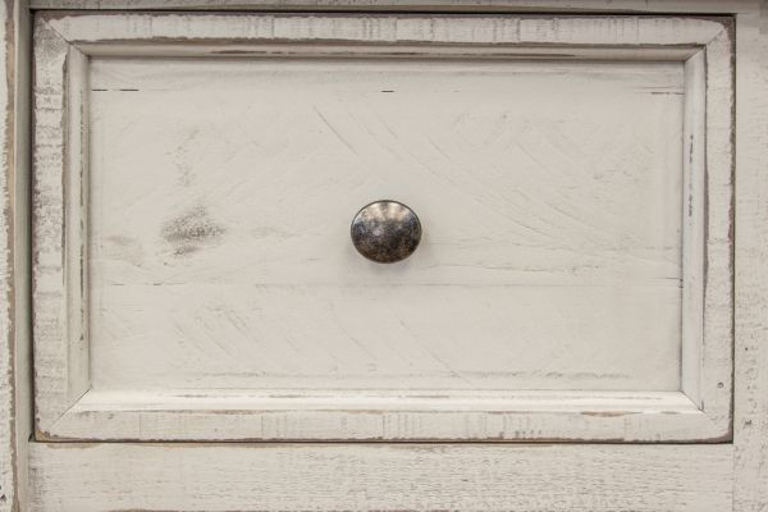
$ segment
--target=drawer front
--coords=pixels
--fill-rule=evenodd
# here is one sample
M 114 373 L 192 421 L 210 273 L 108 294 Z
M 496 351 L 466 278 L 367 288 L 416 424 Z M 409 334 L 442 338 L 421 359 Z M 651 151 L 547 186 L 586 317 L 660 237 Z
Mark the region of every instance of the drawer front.
M 35 36 L 35 346 L 38 432 L 47 439 L 290 440 L 714 441 L 728 439 L 731 424 L 732 320 L 732 44 L 727 20 L 643 17 L 202 15 L 183 18 L 166 14 L 54 14 L 37 17 Z M 360 208 L 379 199 L 406 204 L 420 220 L 421 241 L 411 255 L 396 263 L 376 263 L 357 252 L 350 236 L 350 223 Z

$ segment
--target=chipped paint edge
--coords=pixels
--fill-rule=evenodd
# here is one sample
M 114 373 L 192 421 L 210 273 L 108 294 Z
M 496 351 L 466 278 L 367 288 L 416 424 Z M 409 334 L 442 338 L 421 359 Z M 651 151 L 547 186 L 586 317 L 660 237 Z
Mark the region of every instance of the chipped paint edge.
M 0 288 L 2 295 L 0 302 L 0 410 L 8 412 L 0 416 L 0 512 L 20 512 L 27 509 L 27 447 L 31 426 L 30 406 L 31 402 L 29 366 L 30 360 L 29 304 L 28 287 L 29 282 L 28 193 L 28 139 L 29 33 L 28 29 L 29 15 L 26 1 L 4 0 L 0 5 L 0 40 L 3 46 L 0 50 L 0 65 L 5 71 L 5 79 L 0 84 L 0 108 L 3 120 L 0 130 Z

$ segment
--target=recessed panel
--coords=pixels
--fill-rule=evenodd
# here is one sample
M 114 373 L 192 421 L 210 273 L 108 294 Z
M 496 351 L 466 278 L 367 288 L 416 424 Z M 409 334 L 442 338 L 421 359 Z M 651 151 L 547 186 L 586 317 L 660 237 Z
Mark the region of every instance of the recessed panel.
M 312 390 L 680 390 L 683 186 L 683 63 L 614 61 L 282 58 L 90 58 L 89 315 L 92 388 L 99 390 L 161 389 Z M 360 256 L 350 240 L 350 221 L 361 207 L 380 198 L 404 202 L 419 216 L 423 231 L 420 245 L 406 261 L 379 265 Z

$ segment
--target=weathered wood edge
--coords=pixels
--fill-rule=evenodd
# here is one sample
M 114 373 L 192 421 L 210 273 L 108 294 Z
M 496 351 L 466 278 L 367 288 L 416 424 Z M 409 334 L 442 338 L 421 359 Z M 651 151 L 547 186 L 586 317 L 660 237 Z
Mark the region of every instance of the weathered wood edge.
M 380 444 L 303 444 L 141 443 L 125 444 L 35 443 L 31 456 L 31 512 L 162 511 L 202 510 L 216 512 L 284 510 L 476 511 L 581 512 L 728 512 L 732 498 L 732 445 L 684 446 L 594 445 Z
M 736 298 L 735 319 L 735 383 L 734 418 L 735 469 L 734 476 L 734 512 L 763 512 L 768 510 L 768 270 L 768 153 L 768 82 L 768 1 L 762 0 L 761 11 L 755 10 L 737 17 L 736 41 L 738 54 L 737 60 L 736 111 L 737 128 L 736 149 L 736 262 L 735 285 Z
M 734 112 L 733 25 L 729 19 L 724 23 L 723 30 L 706 45 L 704 50 L 686 60 L 686 98 L 684 132 L 684 153 L 685 221 L 683 230 L 684 242 L 683 336 L 682 389 L 707 415 L 720 430 L 722 439 L 731 439 L 733 323 L 733 226 L 734 222 L 733 197 Z
M 733 42 L 734 27 L 730 19 L 721 31 L 706 47 L 706 101 L 705 200 L 704 288 L 704 312 L 703 338 L 701 342 L 702 360 L 700 388 L 701 408 L 714 423 L 720 426 L 724 437 L 730 439 L 732 430 L 733 330 L 734 295 L 733 291 L 734 273 L 734 194 L 735 86 Z
M 704 252 L 700 249 L 705 246 L 705 208 L 703 202 L 697 201 L 697 197 L 705 197 L 706 155 L 706 50 L 700 50 L 684 62 L 685 81 L 683 139 L 683 218 L 683 259 L 682 326 L 681 390 L 697 405 L 701 405 L 702 350 L 704 306 Z
M 78 57 L 79 52 L 75 49 L 43 20 L 36 19 L 34 29 L 34 65 L 35 77 L 33 87 L 34 140 L 33 149 L 32 208 L 31 230 L 33 237 L 31 293 L 33 302 L 32 321 L 34 336 L 36 431 L 44 432 L 89 389 L 87 341 L 84 337 L 81 293 L 83 273 L 81 222 L 81 151 L 70 152 L 68 140 L 81 141 L 78 114 L 68 114 L 68 107 L 80 97 L 82 85 L 80 81 L 84 59 Z
M 682 393 L 629 393 L 592 397 L 587 393 L 564 393 L 560 399 L 541 393 L 527 397 L 500 397 L 466 396 L 460 401 L 427 398 L 335 396 L 301 398 L 297 406 L 296 398 L 242 395 L 189 397 L 155 393 L 98 392 L 91 390 L 48 431 L 50 441 L 96 440 L 118 441 L 281 442 L 477 442 L 616 443 L 722 442 L 722 425 L 716 424 Z
M 13 51 L 14 26 L 13 19 L 14 3 L 3 2 L 0 6 L 0 26 L 2 46 L 0 53 L 0 67 L 5 68 L 6 80 L 0 82 L 0 108 L 3 113 L 3 123 L 0 127 L 0 231 L 0 288 L 2 295 L 0 302 L 0 365 L 0 374 L 3 380 L 0 389 L 0 407 L 8 412 L 1 417 L 0 432 L 0 511 L 7 512 L 17 507 L 17 455 L 15 419 L 16 409 L 14 392 L 15 386 L 15 347 L 13 317 L 14 288 L 13 241 L 13 218 L 11 208 L 12 197 L 11 182 L 13 143 L 12 107 L 14 99 L 11 83 L 14 75 L 9 60 Z
M 550 12 L 557 13 L 580 12 L 596 12 L 638 13 L 657 12 L 726 13 L 749 12 L 754 9 L 755 0 L 697 0 L 578 0 L 574 1 L 552 0 L 363 0 L 31 0 L 31 8 L 36 9 L 70 9 L 129 10 L 133 9 L 150 10 L 154 9 L 171 10 L 243 10 L 264 11 L 268 10 L 323 11 L 397 11 L 450 12 Z
M 26 1 L 6 0 L 0 4 L 0 65 L 4 70 L 6 79 L 0 82 L 0 110 L 3 120 L 0 130 L 0 292 L 0 396 L 0 504 L 0 512 L 19 512 L 27 509 L 27 446 L 32 426 L 30 384 L 29 276 L 28 195 L 29 160 L 28 156 L 29 44 L 29 14 Z
M 230 12 L 208 13 L 186 13 L 44 11 L 35 16 L 71 44 L 82 45 L 128 43 L 133 45 L 185 43 L 194 44 L 323 43 L 362 45 L 405 44 L 460 46 L 465 45 L 486 45 L 490 47 L 505 47 L 528 44 L 540 47 L 552 46 L 646 48 L 706 46 L 720 35 L 732 18 L 722 16 L 693 17 L 689 16 L 615 16 L 607 19 L 591 16 L 562 16 L 546 14 L 506 16 L 483 15 L 473 16 L 452 16 L 443 14 L 371 13 L 363 15 L 349 15 L 329 13 L 266 13 L 243 16 Z M 474 30 L 466 29 L 470 23 Z

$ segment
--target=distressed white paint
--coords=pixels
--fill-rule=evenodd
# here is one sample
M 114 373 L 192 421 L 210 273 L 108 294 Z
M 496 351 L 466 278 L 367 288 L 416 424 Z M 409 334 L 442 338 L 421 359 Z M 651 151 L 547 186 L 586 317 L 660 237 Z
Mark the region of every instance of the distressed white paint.
M 768 150 L 768 96 L 765 92 L 768 81 L 768 2 L 763 1 L 761 13 L 756 10 L 739 17 L 737 46 L 747 50 L 738 56 L 737 95 L 737 132 L 738 140 L 736 158 L 737 221 L 736 228 L 736 319 L 734 428 L 735 457 L 734 494 L 734 512 L 760 512 L 768 509 L 768 338 L 768 236 Z
M 642 13 L 719 13 L 729 14 L 740 12 L 746 13 L 755 12 L 757 3 L 753 0 L 542 0 L 31 0 L 31 6 L 36 9 L 48 9 L 139 10 L 143 9 L 184 10 L 295 10 L 318 11 L 350 10 L 355 11 L 403 11 L 458 12 L 569 12 L 582 13 L 586 12 L 621 13 L 635 12 Z
M 302 14 L 263 15 L 211 14 L 202 17 L 186 14 L 110 14 L 70 15 L 63 13 L 50 13 L 45 16 L 51 26 L 68 41 L 82 46 L 113 43 L 117 49 L 121 42 L 141 40 L 146 43 L 182 44 L 193 42 L 271 42 L 280 41 L 311 42 L 332 41 L 336 42 L 418 44 L 432 43 L 508 45 L 574 45 L 643 47 L 647 44 L 693 48 L 710 43 L 723 29 L 722 19 L 699 19 L 688 17 L 656 17 L 616 16 L 612 17 L 486 16 L 467 17 L 410 15 L 317 16 Z
M 7 80 L 1 80 L 0 85 L 0 109 L 5 115 L 0 127 L 0 212 L 3 212 L 0 227 L 0 287 L 3 291 L 0 301 L 0 337 L 2 335 L 0 359 L 0 407 L 5 411 L 0 418 L 0 511 L 7 512 L 16 498 L 16 448 L 15 431 L 14 363 L 14 354 L 13 305 L 14 301 L 13 290 L 13 218 L 5 213 L 10 210 L 14 190 L 11 185 L 13 142 L 13 124 L 8 122 L 12 110 L 13 92 Z M 0 22 L 0 40 L 2 44 L 0 51 L 0 67 L 8 71 L 8 60 L 14 46 L 7 41 L 13 38 L 13 34 L 7 34 L 8 25 Z M 3 2 L 0 6 L 0 19 L 5 20 L 14 16 L 7 11 L 9 6 Z
M 697 438 L 713 439 L 722 435 L 719 427 L 680 392 L 505 392 L 446 392 L 417 394 L 413 392 L 352 393 L 339 391 L 269 393 L 212 391 L 202 392 L 112 392 L 91 390 L 52 427 L 57 436 L 65 438 L 164 440 L 302 440 L 307 439 L 372 441 L 433 440 L 443 441 L 478 439 L 493 441 L 557 440 L 626 442 L 637 441 L 650 442 Z
M 16 496 L 16 471 L 17 457 L 15 431 L 14 358 L 13 304 L 14 300 L 13 291 L 13 217 L 8 215 L 13 195 L 13 189 L 11 185 L 13 134 L 13 124 L 8 122 L 9 114 L 12 110 L 13 93 L 7 80 L 1 80 L 0 85 L 0 111 L 5 114 L 3 121 L 0 125 L 0 195 L 0 248 L 0 287 L 3 291 L 0 301 L 0 372 L 0 407 L 4 411 L 0 419 L 0 511 L 5 512 L 10 511 Z M 0 23 L 0 40 L 2 44 L 0 51 L 0 66 L 8 72 L 8 59 L 14 47 L 8 40 L 14 36 L 7 33 L 8 26 L 4 23 Z M 7 11 L 9 6 L 3 2 L 0 6 L 0 19 L 5 20 L 14 16 Z
M 78 51 L 70 46 L 53 31 L 38 29 L 35 33 L 35 45 L 47 44 L 59 51 L 35 53 L 35 63 L 38 68 L 33 93 L 36 138 L 33 163 L 35 169 L 56 166 L 68 172 L 51 181 L 42 173 L 35 172 L 33 178 L 33 326 L 36 342 L 34 351 L 36 386 L 35 412 L 37 418 L 61 414 L 89 389 L 87 339 L 82 328 L 85 320 L 81 290 L 85 289 L 85 272 L 80 248 L 84 244 L 82 216 L 78 212 L 83 211 L 82 193 L 86 186 L 81 177 L 81 167 L 78 161 L 82 145 L 70 152 L 68 141 L 84 140 L 77 134 L 86 126 L 80 124 L 80 105 L 75 101 L 81 88 L 76 85 L 79 76 L 77 63 L 85 64 L 83 59 L 78 59 Z M 47 143 L 44 134 L 52 137 Z
M 681 63 L 449 62 L 429 60 L 367 61 L 328 59 L 231 60 L 95 59 L 91 63 L 92 200 L 90 204 L 91 378 L 94 389 L 170 388 L 213 389 L 559 389 L 680 390 L 681 181 L 683 69 Z M 425 241 L 408 263 L 383 268 L 358 256 L 349 240 L 349 220 L 361 206 L 381 197 L 395 197 L 416 209 L 425 227 Z
M 680 333 L 681 288 L 691 279 L 707 289 L 730 280 L 730 114 L 716 108 L 731 97 L 728 29 L 716 22 L 686 19 L 460 18 L 249 16 L 53 16 L 39 23 L 38 144 L 40 274 L 36 280 L 39 360 L 44 371 L 37 406 L 43 434 L 73 438 L 207 439 L 530 439 L 663 440 L 719 439 L 729 433 L 730 293 L 721 286 L 714 302 L 701 304 L 704 331 L 684 339 Z M 423 47 L 420 58 L 351 60 L 355 47 L 329 47 L 322 58 L 232 59 L 212 42 L 225 36 L 240 43 L 272 38 L 398 42 L 533 43 L 593 43 L 603 47 L 670 44 L 669 62 L 579 61 L 527 60 L 465 60 Z M 346 232 L 349 213 L 382 193 L 414 205 L 428 226 L 426 243 L 406 265 L 383 268 L 362 261 L 349 246 Z M 245 413 L 224 415 L 225 403 L 201 412 L 168 407 L 142 410 L 141 399 L 118 411 L 112 424 L 98 410 L 100 391 L 128 391 L 156 389 L 159 397 L 231 389 L 257 402 L 266 390 L 288 403 L 284 429 L 242 428 Z M 449 404 L 439 416 L 374 403 L 351 430 L 344 410 L 320 414 L 309 390 L 345 390 L 362 398 L 398 391 L 403 398 L 428 393 Z M 708 188 L 695 184 L 685 200 L 686 209 L 707 212 L 681 224 L 685 120 L 706 101 L 713 104 L 707 123 Z M 562 411 L 525 406 L 531 425 L 515 405 L 521 389 L 605 390 L 598 409 L 575 409 L 557 394 Z M 202 42 L 215 60 L 114 59 L 107 54 L 131 55 L 130 41 L 154 43 L 148 48 L 160 57 L 165 39 Z M 681 231 L 701 232 L 707 223 L 707 246 L 689 251 L 689 262 L 707 256 L 706 275 L 681 268 Z M 640 390 L 628 399 L 653 402 L 652 391 L 669 390 L 672 402 L 643 408 L 630 420 L 620 390 Z M 682 61 L 704 42 L 711 66 L 686 81 Z M 509 414 L 492 418 L 492 390 L 506 390 Z M 460 389 L 475 394 L 475 420 L 453 399 Z M 693 364 L 683 365 L 683 389 L 698 404 L 694 411 L 680 390 L 680 347 Z M 91 152 L 85 152 L 82 119 L 90 118 Z M 684 164 L 690 175 L 705 175 L 701 159 Z M 88 272 L 80 272 L 83 240 L 89 240 Z M 419 429 L 381 426 L 419 418 Z M 67 211 L 65 255 L 60 244 L 63 210 Z M 87 71 L 76 47 L 94 53 Z M 90 216 L 90 236 L 79 228 L 81 214 Z M 167 429 L 181 415 L 187 418 L 180 433 Z M 92 385 L 84 406 L 71 406 Z M 92 340 L 80 332 L 88 315 Z M 59 176 L 65 164 L 69 169 L 65 188 Z M 52 128 L 65 123 L 68 139 Z
M 707 114 L 706 157 L 706 228 L 704 256 L 705 282 L 703 304 L 704 312 L 701 356 L 700 399 L 695 401 L 715 423 L 730 427 L 732 415 L 733 336 L 734 212 L 734 110 L 733 65 L 732 24 L 720 34 L 707 46 L 707 87 L 706 108 Z
M 592 512 L 636 511 L 641 512 L 722 512 L 729 509 L 731 499 L 732 445 L 694 446 L 568 446 L 560 445 L 520 446 L 482 445 L 266 445 L 250 444 L 228 445 L 56 444 L 34 445 L 31 477 L 34 502 L 30 512 L 101 512 L 105 510 L 204 510 L 214 512 L 237 510 L 496 510 Z
M 369 509 L 371 475 L 390 475 L 390 484 L 376 496 L 395 495 L 414 509 L 453 508 L 465 498 L 467 508 L 474 506 L 526 509 L 607 510 L 730 510 L 730 500 L 722 494 L 730 482 L 730 475 L 712 469 L 711 459 L 699 452 L 723 447 L 659 447 L 653 451 L 633 452 L 620 464 L 605 463 L 606 458 L 598 454 L 609 447 L 578 446 L 571 457 L 560 456 L 543 477 L 538 491 L 526 486 L 519 495 L 505 473 L 489 471 L 470 481 L 475 485 L 499 481 L 496 493 L 489 493 L 493 486 L 467 488 L 466 473 L 471 467 L 495 467 L 502 449 L 519 453 L 520 447 L 475 446 L 476 456 L 461 460 L 453 471 L 456 481 L 431 471 L 445 467 L 446 457 L 429 459 L 426 466 L 418 466 L 424 447 L 400 446 L 401 466 L 391 471 L 364 462 L 373 460 L 371 451 L 363 447 L 343 447 L 354 451 L 360 465 L 344 480 L 359 482 L 358 486 L 339 487 L 338 466 L 319 465 L 317 474 L 305 473 L 298 478 L 287 479 L 291 469 L 313 467 L 320 460 L 314 453 L 286 447 L 286 465 L 266 464 L 270 471 L 261 475 L 269 479 L 262 489 L 283 493 L 276 508 L 335 509 L 357 497 L 357 509 Z M 768 406 L 764 317 L 768 286 L 765 282 L 765 199 L 765 132 L 765 76 L 758 68 L 758 55 L 767 38 L 758 36 L 756 2 L 689 1 L 581 0 L 565 2 L 512 0 L 505 2 L 430 2 L 428 8 L 441 9 L 583 9 L 610 10 L 627 8 L 647 12 L 738 12 L 737 127 L 738 134 L 737 165 L 737 217 L 736 334 L 736 482 L 734 510 L 758 512 L 768 507 L 768 453 L 766 449 Z M 139 446 L 109 444 L 98 448 L 94 445 L 55 445 L 48 447 L 57 457 L 38 454 L 35 458 L 35 488 L 38 510 L 100 510 L 164 503 L 166 508 L 196 510 L 205 502 L 211 509 L 224 503 L 236 504 L 254 500 L 253 481 L 247 478 L 269 458 L 259 458 L 250 469 L 247 463 L 233 466 L 243 472 L 212 481 L 210 468 L 223 467 L 209 447 L 192 478 L 182 470 L 184 463 L 171 455 L 194 457 L 195 449 L 188 445 L 148 446 L 155 456 L 139 452 Z M 206 8 L 205 2 L 154 0 L 133 3 L 111 2 L 82 2 L 79 6 L 107 8 L 148 7 Z M 316 8 L 389 8 L 397 2 L 352 2 L 315 2 L 301 5 Z M 303 503 L 294 483 L 315 483 L 326 474 L 331 480 L 308 491 Z M 221 491 L 221 485 L 241 477 L 240 494 Z M 638 467 L 637 461 L 665 464 L 668 459 L 674 462 L 666 466 L 640 464 L 643 470 L 625 478 L 624 470 Z M 589 461 L 593 460 L 608 471 L 594 481 Z M 552 471 L 563 468 L 568 472 L 553 487 Z M 10 453 L 8 438 L 0 442 L 0 460 Z M 679 450 L 690 450 L 689 463 L 677 463 Z M 81 455 L 86 446 L 101 454 L 85 460 Z M 57 0 L 46 3 L 50 8 L 76 5 Z M 576 477 L 580 485 L 565 488 L 559 483 Z M 236 8 L 258 6 L 259 2 L 236 1 Z M 290 2 L 268 3 L 267 8 L 290 7 Z M 418 469 L 411 473 L 399 471 L 410 462 Z M 336 459 L 337 451 L 329 456 L 343 466 L 350 458 Z M 7 222 L 10 210 L 0 210 L 0 218 Z M 583 482 L 600 482 L 586 492 Z M 2 336 L 8 335 L 11 323 L 3 325 Z M 414 481 L 420 482 L 416 488 L 400 487 Z M 264 509 L 266 500 L 249 507 Z M 227 6 L 217 0 L 216 10 Z M 242 453 L 238 447 L 224 448 Z M 130 459 L 126 465 L 115 464 Z
M 29 290 L 30 276 L 29 253 L 28 179 L 29 175 L 29 107 L 29 19 L 26 2 L 7 1 L 0 3 L 0 68 L 5 73 L 0 83 L 0 201 L 0 512 L 16 512 L 27 508 L 27 443 L 31 428 L 30 344 L 29 319 Z

